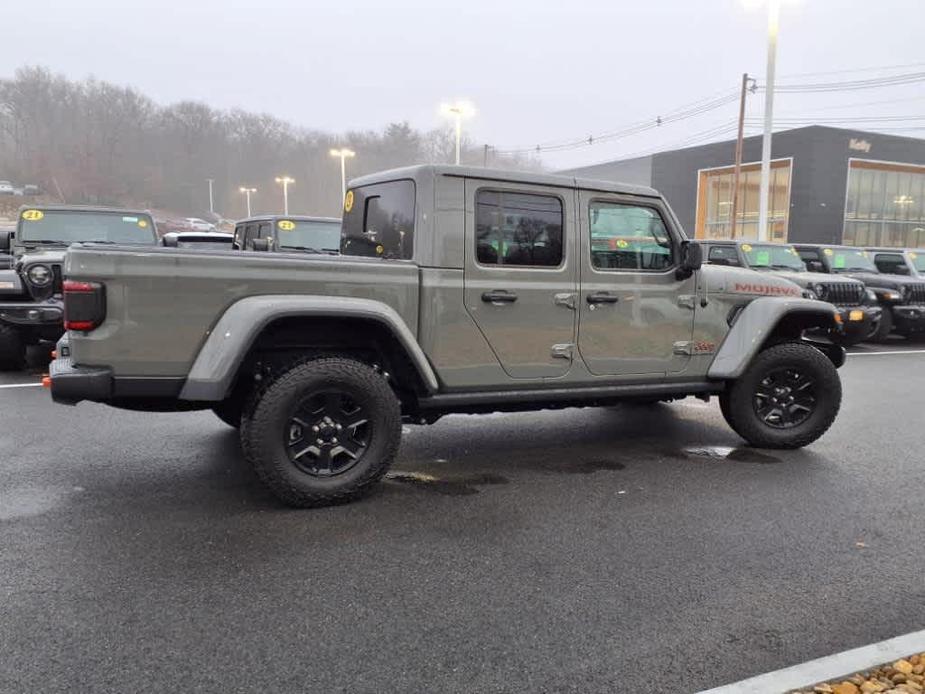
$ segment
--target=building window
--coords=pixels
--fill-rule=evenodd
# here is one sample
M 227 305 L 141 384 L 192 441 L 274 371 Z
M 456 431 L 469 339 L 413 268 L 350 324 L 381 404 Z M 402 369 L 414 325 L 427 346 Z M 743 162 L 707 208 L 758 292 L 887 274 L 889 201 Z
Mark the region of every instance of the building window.
M 563 209 L 561 200 L 557 196 L 552 196 L 485 190 L 477 192 L 476 207 L 476 248 L 478 263 L 486 265 L 558 267 L 563 258 Z
M 700 171 L 696 229 L 696 237 L 710 239 L 745 238 L 758 238 L 758 226 L 760 190 L 760 162 L 741 165 L 735 230 L 733 234 L 732 221 L 734 166 Z M 772 160 L 768 207 L 769 240 L 782 242 L 787 240 L 791 173 L 791 160 Z
M 843 240 L 845 244 L 858 246 L 925 247 L 925 167 L 902 164 L 851 160 L 849 164 Z

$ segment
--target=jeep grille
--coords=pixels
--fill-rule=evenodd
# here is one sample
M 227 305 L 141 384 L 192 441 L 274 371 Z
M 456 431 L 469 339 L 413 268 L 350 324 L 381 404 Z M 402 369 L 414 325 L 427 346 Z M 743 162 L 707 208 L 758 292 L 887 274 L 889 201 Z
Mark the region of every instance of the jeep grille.
M 921 305 L 925 304 L 925 283 L 918 283 L 911 285 L 908 295 L 908 303 L 911 304 Z
M 860 284 L 840 282 L 836 283 L 823 283 L 824 290 L 822 294 L 819 298 L 832 304 L 844 306 L 853 306 L 862 304 L 865 293 L 865 288 Z

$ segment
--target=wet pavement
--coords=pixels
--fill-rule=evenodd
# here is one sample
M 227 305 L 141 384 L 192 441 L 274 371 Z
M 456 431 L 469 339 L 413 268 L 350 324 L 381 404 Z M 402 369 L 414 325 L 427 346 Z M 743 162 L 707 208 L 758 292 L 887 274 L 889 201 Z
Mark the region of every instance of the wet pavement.
M 0 389 L 0 692 L 553 691 L 694 691 L 925 627 L 924 465 L 925 353 L 851 356 L 843 370 L 844 410 L 828 436 L 801 452 L 748 449 L 725 425 L 716 405 L 693 400 L 667 405 L 447 417 L 431 427 L 407 427 L 399 459 L 377 492 L 358 503 L 311 511 L 288 510 L 264 490 L 241 459 L 235 433 L 209 413 L 151 414 L 119 411 L 96 405 L 53 406 L 41 388 Z M 0 385 L 34 382 L 35 375 L 2 375 Z

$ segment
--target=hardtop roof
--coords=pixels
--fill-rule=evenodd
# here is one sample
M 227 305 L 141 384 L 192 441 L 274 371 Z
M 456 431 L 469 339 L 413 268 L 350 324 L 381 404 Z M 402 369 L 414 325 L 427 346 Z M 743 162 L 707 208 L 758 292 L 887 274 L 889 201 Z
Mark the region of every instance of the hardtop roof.
M 308 221 L 321 222 L 342 223 L 341 218 L 335 217 L 331 217 L 300 215 L 269 214 L 265 215 L 257 215 L 241 219 L 235 222 L 236 225 L 244 223 L 273 220 L 280 219 L 298 221 Z
M 56 204 L 25 204 L 20 206 L 19 211 L 20 216 L 23 211 L 31 209 L 37 209 L 43 211 L 65 211 L 88 212 L 97 212 L 121 214 L 143 214 L 154 217 L 150 210 L 145 210 L 111 207 L 103 206 Z
M 651 187 L 555 174 L 466 166 L 428 164 L 392 169 L 363 176 L 351 180 L 348 187 L 353 188 L 378 183 L 404 179 L 416 180 L 426 177 L 444 176 L 541 185 L 652 197 L 662 197 L 659 193 Z

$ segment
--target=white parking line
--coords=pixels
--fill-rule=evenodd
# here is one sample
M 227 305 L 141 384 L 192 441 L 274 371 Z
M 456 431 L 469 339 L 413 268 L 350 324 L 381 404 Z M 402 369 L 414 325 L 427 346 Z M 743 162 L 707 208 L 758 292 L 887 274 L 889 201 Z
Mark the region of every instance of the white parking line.
M 870 352 L 849 352 L 847 356 L 880 356 L 897 355 L 920 354 L 925 354 L 925 350 L 892 350 L 894 351 Z
M 699 694 L 777 694 L 797 689 L 805 689 L 814 684 L 848 676 L 855 672 L 862 671 L 925 650 L 925 631 L 920 631 L 835 654 L 705 691 Z
M 0 385 L 0 389 L 24 388 L 35 387 L 40 387 L 43 385 L 40 383 L 26 383 L 24 384 L 10 384 Z

